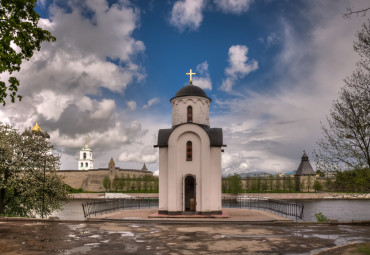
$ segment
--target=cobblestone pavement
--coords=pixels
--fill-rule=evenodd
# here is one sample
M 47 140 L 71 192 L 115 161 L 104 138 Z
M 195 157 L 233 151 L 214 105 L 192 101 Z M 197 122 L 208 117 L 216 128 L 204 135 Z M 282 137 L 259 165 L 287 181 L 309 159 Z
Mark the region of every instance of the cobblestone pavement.
M 317 224 L 287 223 L 277 224 L 261 224 L 209 223 L 194 223 L 180 224 L 152 222 L 76 222 L 29 221 L 0 221 L 0 254 L 148 254 L 313 254 L 324 249 L 356 242 L 370 242 L 370 225 L 339 225 Z

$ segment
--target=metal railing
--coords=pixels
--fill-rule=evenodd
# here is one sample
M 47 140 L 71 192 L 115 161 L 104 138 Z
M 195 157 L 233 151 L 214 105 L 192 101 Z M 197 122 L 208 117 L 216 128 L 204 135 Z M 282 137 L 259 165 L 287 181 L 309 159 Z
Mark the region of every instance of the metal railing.
M 158 207 L 158 198 L 136 197 L 131 198 L 115 199 L 108 199 L 93 201 L 82 203 L 83 212 L 85 218 L 87 218 L 98 213 L 103 213 L 112 212 L 117 210 L 132 209 L 149 208 Z
M 269 210 L 278 214 L 282 215 L 295 217 L 297 221 L 297 219 L 303 219 L 304 213 L 304 205 L 300 203 L 288 201 L 289 200 L 282 200 L 270 199 L 255 197 L 224 197 L 222 200 L 222 208 L 247 208 L 261 210 Z
M 303 219 L 303 215 L 304 205 L 299 203 L 283 200 L 247 197 L 224 197 L 222 200 L 222 208 L 247 208 L 261 210 L 269 210 L 275 213 L 287 216 L 291 216 L 297 219 Z M 82 203 L 84 217 L 87 218 L 93 215 L 116 211 L 117 210 L 148 208 L 153 208 L 158 207 L 158 198 L 136 197 L 132 198 L 116 199 L 107 199 Z

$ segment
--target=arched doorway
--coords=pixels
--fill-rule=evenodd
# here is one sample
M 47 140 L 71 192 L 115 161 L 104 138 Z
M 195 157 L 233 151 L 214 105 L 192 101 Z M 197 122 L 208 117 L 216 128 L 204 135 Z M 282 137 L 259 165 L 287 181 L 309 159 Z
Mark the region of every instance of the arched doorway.
M 185 189 L 185 211 L 195 211 L 196 209 L 196 185 L 194 176 L 190 175 L 186 176 L 184 181 Z

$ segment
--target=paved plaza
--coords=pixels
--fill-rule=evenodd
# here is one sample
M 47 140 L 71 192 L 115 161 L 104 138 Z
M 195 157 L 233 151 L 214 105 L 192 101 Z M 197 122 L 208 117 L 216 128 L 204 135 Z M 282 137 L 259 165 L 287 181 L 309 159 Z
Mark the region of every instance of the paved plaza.
M 144 219 L 153 210 L 139 210 L 115 212 L 101 215 L 87 221 L 18 220 L 4 218 L 0 219 L 0 254 L 317 254 L 331 248 L 338 248 L 327 252 L 324 254 L 345 254 L 343 248 L 337 247 L 359 242 L 370 242 L 370 225 L 364 224 L 323 224 L 295 222 L 263 211 L 231 209 L 227 211 L 231 218 L 226 219 Z

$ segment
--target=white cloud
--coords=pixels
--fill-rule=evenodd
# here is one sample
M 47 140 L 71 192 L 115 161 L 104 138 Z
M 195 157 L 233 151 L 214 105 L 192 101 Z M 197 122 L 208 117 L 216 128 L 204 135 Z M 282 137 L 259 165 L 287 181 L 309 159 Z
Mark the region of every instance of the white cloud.
M 135 101 L 133 100 L 131 100 L 127 102 L 127 104 L 128 108 L 132 111 L 136 110 L 137 105 Z
M 53 43 L 43 43 L 40 51 L 36 51 L 31 59 L 23 62 L 21 70 L 17 75 L 21 84 L 18 93 L 24 97 L 20 103 L 8 104 L 6 108 L 0 109 L 0 121 L 7 121 L 19 130 L 33 126 L 37 120 L 42 128 L 50 133 L 52 143 L 56 145 L 56 151 L 62 154 L 61 169 L 76 169 L 76 164 L 68 160 L 75 155 L 84 143 L 84 137 L 88 136 L 97 157 L 97 168 L 105 153 L 115 155 L 123 145 L 137 143 L 146 132 L 138 122 L 130 120 L 126 112 L 117 114 L 116 104 L 114 100 L 105 98 L 97 100 L 92 98 L 102 96 L 102 88 L 115 92 L 119 92 L 122 97 L 126 88 L 134 81 L 141 81 L 145 76 L 145 72 L 137 63 L 137 57 L 145 51 L 145 46 L 143 42 L 135 39 L 132 34 L 139 25 L 139 10 L 134 7 L 127 1 L 121 1 L 111 4 L 103 0 L 80 1 L 76 0 L 65 1 L 66 10 L 55 4 L 48 5 L 49 19 L 40 19 L 39 25 L 48 30 L 58 39 Z M 2 73 L 0 80 L 10 74 Z
M 96 105 L 96 110 L 90 115 L 92 119 L 106 119 L 106 118 L 111 116 L 111 115 L 115 109 L 116 106 L 114 101 L 109 99 L 104 99 Z
M 156 163 L 157 161 L 157 154 L 156 150 L 154 150 L 153 151 L 152 146 L 146 146 L 139 152 L 123 152 L 119 155 L 118 160 L 123 162 L 127 162 L 146 163 Z
M 170 23 L 181 31 L 184 31 L 185 29 L 194 30 L 198 29 L 203 19 L 203 15 L 202 12 L 205 6 L 204 1 L 202 0 L 180 0 L 175 3 L 172 9 Z
M 222 12 L 227 13 L 240 14 L 244 13 L 248 11 L 249 7 L 253 2 L 255 0 L 214 0 L 214 2 L 216 5 Z
M 224 70 L 227 77 L 223 82 L 220 88 L 225 91 L 231 91 L 234 84 L 237 80 L 243 78 L 248 74 L 258 69 L 258 62 L 253 59 L 249 60 L 247 56 L 248 52 L 248 48 L 244 45 L 234 45 L 229 48 L 229 60 L 228 58 L 229 66 Z
M 37 93 L 34 98 L 36 104 L 36 108 L 38 113 L 44 115 L 47 119 L 51 119 L 55 120 L 59 119 L 60 116 L 69 103 L 70 98 L 66 95 L 58 95 L 54 92 L 49 90 L 45 90 L 41 92 L 37 95 Z
M 354 70 L 357 57 L 352 47 L 356 32 L 364 20 L 358 19 L 344 20 L 340 14 L 342 5 L 331 6 L 328 2 L 326 7 L 312 5 L 307 11 L 310 15 L 311 26 L 303 33 L 293 24 L 282 20 L 280 38 L 283 49 L 279 55 L 272 60 L 275 65 L 273 72 L 284 74 L 270 82 L 269 86 L 274 88 L 269 91 L 254 92 L 247 88 L 239 89 L 241 96 L 226 100 L 215 100 L 215 107 L 221 108 L 224 114 L 212 118 L 213 125 L 224 128 L 224 143 L 228 145 L 222 157 L 224 174 L 258 171 L 271 172 L 278 172 L 296 170 L 305 149 L 314 168 L 314 160 L 310 155 L 316 147 L 315 143 L 321 136 L 320 121 L 325 121 L 325 116 L 329 113 L 332 101 L 337 98 L 340 87 L 344 85 L 343 79 Z M 229 74 L 238 77 L 238 73 L 230 70 Z
M 212 90 L 212 83 L 208 70 L 208 63 L 209 62 L 205 61 L 202 63 L 198 64 L 196 68 L 197 72 L 197 75 L 193 77 L 193 84 L 201 88 L 206 89 Z
M 266 48 L 268 48 L 279 43 L 280 41 L 280 37 L 274 32 L 272 33 L 271 33 L 265 38 L 259 38 L 259 41 L 263 44 L 264 44 Z
M 159 102 L 160 102 L 160 99 L 158 97 L 154 97 L 156 98 L 153 98 L 149 100 L 148 100 L 147 104 L 143 105 L 143 107 L 141 108 L 146 109 Z

